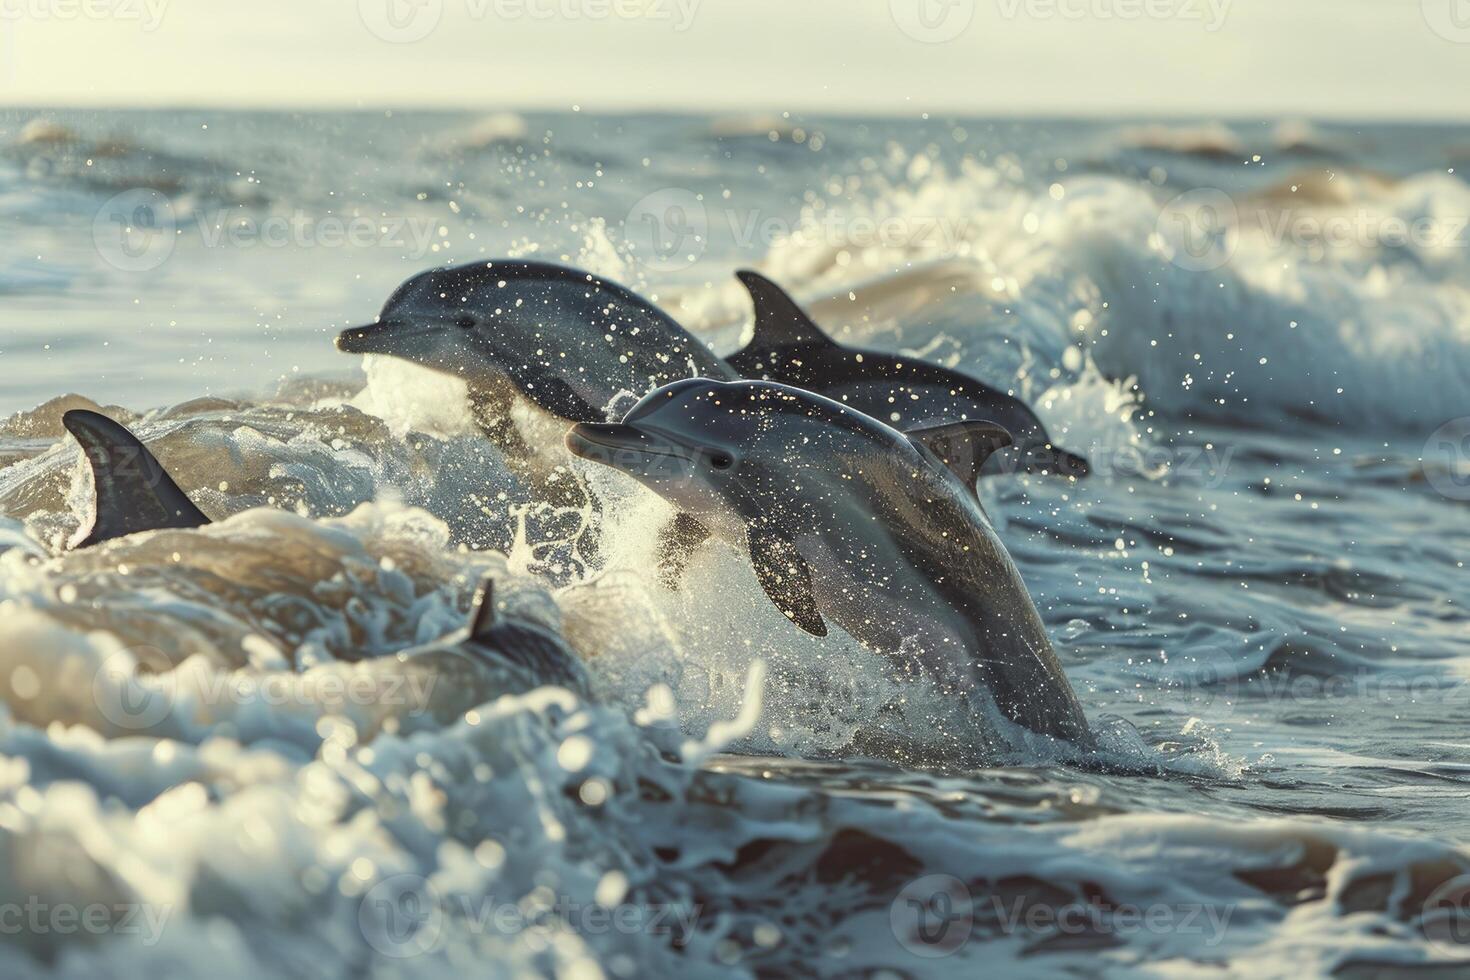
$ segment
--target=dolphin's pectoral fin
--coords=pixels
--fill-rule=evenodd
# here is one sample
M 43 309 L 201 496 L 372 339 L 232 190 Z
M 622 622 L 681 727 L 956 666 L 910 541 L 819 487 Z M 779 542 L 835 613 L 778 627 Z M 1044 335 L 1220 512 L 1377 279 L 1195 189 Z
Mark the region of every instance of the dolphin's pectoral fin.
M 753 568 L 764 591 L 780 611 L 806 632 L 819 637 L 827 636 L 827 628 L 818 608 L 813 588 L 811 570 L 793 542 L 783 534 L 767 527 L 752 524 L 747 530 L 748 545 Z
M 974 420 L 942 424 L 909 430 L 906 434 L 912 441 L 928 450 L 968 486 L 973 485 L 987 459 L 996 451 L 1011 444 L 1012 438 L 1007 429 L 993 422 Z
M 735 273 L 751 295 L 754 306 L 755 320 L 753 337 L 746 349 L 751 351 L 803 345 L 837 346 L 835 342 L 820 329 L 782 288 L 767 278 L 751 270 L 741 270 Z
M 191 528 L 210 524 L 210 519 L 197 508 L 171 478 L 153 454 L 125 427 L 105 416 L 86 410 L 74 410 L 63 414 L 62 423 L 80 444 L 92 474 L 95 497 L 95 519 L 90 529 L 74 538 L 71 547 L 80 548 L 141 531 L 165 528 Z
M 658 542 L 657 561 L 660 581 L 667 589 L 676 590 L 681 582 L 690 557 L 696 548 L 710 537 L 710 530 L 687 513 L 680 511 L 661 529 Z

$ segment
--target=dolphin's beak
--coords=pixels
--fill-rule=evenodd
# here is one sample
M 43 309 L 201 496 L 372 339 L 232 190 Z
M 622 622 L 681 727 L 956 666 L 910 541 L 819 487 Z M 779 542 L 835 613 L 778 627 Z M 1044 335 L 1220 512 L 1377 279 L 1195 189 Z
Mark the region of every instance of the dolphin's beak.
M 576 456 L 632 474 L 648 477 L 672 478 L 683 474 L 693 461 L 689 455 L 667 441 L 651 437 L 634 426 L 618 423 L 578 423 L 569 430 L 565 439 L 568 450 Z
M 393 353 L 396 347 L 401 340 L 403 332 L 409 325 L 399 320 L 384 320 L 372 324 L 347 329 L 341 332 L 335 340 L 337 348 L 343 352 L 357 354 L 380 353 Z
M 599 462 L 609 462 L 611 455 L 630 450 L 645 451 L 653 448 L 653 443 L 644 433 L 632 426 L 619 423 L 578 423 L 569 430 L 566 437 L 566 446 L 575 456 Z

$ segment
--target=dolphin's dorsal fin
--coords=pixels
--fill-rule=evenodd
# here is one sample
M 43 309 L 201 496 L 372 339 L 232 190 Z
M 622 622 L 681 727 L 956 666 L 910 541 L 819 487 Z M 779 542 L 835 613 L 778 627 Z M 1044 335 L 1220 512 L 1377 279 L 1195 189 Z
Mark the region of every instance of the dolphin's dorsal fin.
M 755 317 L 753 338 L 747 349 L 760 350 L 796 346 L 838 346 L 807 315 L 781 287 L 762 275 L 751 270 L 739 270 L 736 274 L 752 296 Z
M 974 483 L 987 459 L 996 451 L 1012 443 L 1012 437 L 1008 430 L 994 422 L 974 420 L 940 424 L 913 429 L 906 432 L 911 441 L 929 451 L 968 486 Z
M 65 412 L 62 423 L 79 443 L 91 471 L 95 497 L 95 516 L 92 526 L 74 538 L 71 547 L 80 548 L 141 531 L 165 528 L 191 528 L 209 524 L 210 520 L 197 508 L 177 485 L 156 458 L 126 427 L 99 413 L 81 409 Z
M 792 541 L 782 533 L 762 524 L 752 524 L 747 529 L 747 541 L 753 568 L 764 591 L 780 611 L 806 632 L 819 637 L 827 636 L 827 627 L 818 608 L 813 590 L 811 569 Z
M 496 618 L 494 596 L 494 579 L 487 575 L 477 590 L 471 608 L 468 627 L 470 638 L 474 640 L 486 640 L 496 625 Z

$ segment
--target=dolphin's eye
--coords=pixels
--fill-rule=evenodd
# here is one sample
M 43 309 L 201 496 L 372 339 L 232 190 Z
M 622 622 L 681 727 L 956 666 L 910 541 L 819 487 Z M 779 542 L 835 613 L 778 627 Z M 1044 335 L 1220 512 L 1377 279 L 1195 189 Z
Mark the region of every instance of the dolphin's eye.
M 710 455 L 709 460 L 710 465 L 715 469 L 720 470 L 728 470 L 733 466 L 734 462 L 733 458 L 727 453 L 716 451 Z
M 474 316 L 467 313 L 458 315 L 454 321 L 457 327 L 464 329 L 470 329 L 476 326 L 477 322 Z

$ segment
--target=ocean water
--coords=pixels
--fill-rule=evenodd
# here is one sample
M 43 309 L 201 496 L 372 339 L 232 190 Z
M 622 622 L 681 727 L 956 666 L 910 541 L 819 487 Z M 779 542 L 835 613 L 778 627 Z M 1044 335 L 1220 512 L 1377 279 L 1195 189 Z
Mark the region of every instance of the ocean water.
M 1247 122 L 908 120 L 408 113 L 61 112 L 0 114 L 0 703 L 0 936 L 7 975 L 566 976 L 1470 976 L 1470 575 L 1470 185 L 1470 131 L 1445 127 Z M 370 319 L 400 280 L 434 264 L 531 255 L 589 268 L 650 296 L 721 352 L 739 346 L 750 315 L 733 270 L 753 266 L 786 285 L 836 337 L 954 365 L 1029 399 L 1060 444 L 1091 457 L 1096 474 L 1078 483 L 1016 474 L 984 478 L 981 498 L 1025 577 L 1100 742 L 1095 752 L 1042 746 L 975 761 L 955 758 L 937 693 L 894 682 L 874 655 L 843 635 L 808 638 L 773 610 L 742 558 L 716 544 L 699 550 L 678 593 L 660 586 L 651 559 L 666 506 L 621 478 L 559 457 L 560 428 L 522 407 L 516 418 L 551 465 L 575 465 L 602 504 L 594 512 L 543 502 L 473 426 L 458 382 L 389 360 L 339 355 L 331 337 Z M 486 573 L 509 611 L 555 629 L 588 664 L 597 696 L 586 703 L 554 687 L 507 694 L 463 712 L 458 688 L 406 651 L 454 632 Z M 92 504 L 78 449 L 58 423 L 65 408 L 90 404 L 133 426 L 215 524 L 65 551 Z M 858 756 L 874 731 L 908 745 L 904 762 Z M 602 543 L 595 556 L 579 545 L 592 522 Z

